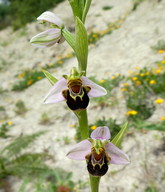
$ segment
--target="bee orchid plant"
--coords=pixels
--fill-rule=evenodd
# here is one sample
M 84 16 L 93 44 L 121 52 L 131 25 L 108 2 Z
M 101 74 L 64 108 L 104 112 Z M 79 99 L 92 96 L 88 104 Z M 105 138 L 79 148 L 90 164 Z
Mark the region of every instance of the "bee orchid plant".
M 122 151 L 119 148 L 121 144 L 123 137 L 127 127 L 126 123 L 123 127 L 111 142 L 109 140 L 111 136 L 110 133 L 109 128 L 105 126 L 96 128 L 89 137 L 89 131 L 87 109 L 89 103 L 89 99 L 93 97 L 98 97 L 106 95 L 107 91 L 102 87 L 96 84 L 88 78 L 86 76 L 87 67 L 88 49 L 88 41 L 86 29 L 84 25 L 85 21 L 91 2 L 91 0 L 69 0 L 73 13 L 75 25 L 75 34 L 70 33 L 66 28 L 62 20 L 53 13 L 49 11 L 43 13 L 36 19 L 43 23 L 50 23 L 50 29 L 40 33 L 32 38 L 30 42 L 35 45 L 39 47 L 48 47 L 61 44 L 65 39 L 72 48 L 77 58 L 78 63 L 78 67 L 72 68 L 69 75 L 64 75 L 58 80 L 47 71 L 43 70 L 45 75 L 53 86 L 49 92 L 46 96 L 44 100 L 44 104 L 53 104 L 58 102 L 65 101 L 68 107 L 74 112 L 78 119 L 81 136 L 82 141 L 74 146 L 70 149 L 67 155 L 70 159 L 81 160 L 86 160 L 87 164 L 87 169 L 89 173 L 91 190 L 93 192 L 99 192 L 99 183 L 101 176 L 105 175 L 108 170 L 108 166 L 111 164 L 128 164 L 129 160 L 128 156 Z

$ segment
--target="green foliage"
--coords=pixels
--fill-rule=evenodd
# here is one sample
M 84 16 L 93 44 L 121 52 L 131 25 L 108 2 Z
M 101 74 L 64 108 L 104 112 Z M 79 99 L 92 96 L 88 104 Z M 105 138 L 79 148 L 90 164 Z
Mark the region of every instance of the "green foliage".
M 101 8 L 106 11 L 107 10 L 109 10 L 113 8 L 112 6 L 105 6 Z
M 103 79 L 99 81 L 94 78 L 96 77 L 91 77 L 89 78 L 97 84 L 103 87 L 107 90 L 107 95 L 106 95 L 103 97 L 94 98 L 93 100 L 98 103 L 99 103 L 99 105 L 103 107 L 104 106 L 109 105 L 111 106 L 117 102 L 115 100 L 114 102 L 113 96 L 115 96 L 111 93 L 113 89 L 117 87 L 119 84 L 124 78 L 124 76 L 122 76 L 119 74 L 115 75 L 117 76 L 113 76 L 109 79 Z
M 5 154 L 9 157 L 15 156 L 15 155 L 17 156 L 18 155 L 26 148 L 36 140 L 37 138 L 45 133 L 45 131 L 41 131 L 36 133 L 35 133 L 31 135 L 20 136 L 13 141 L 2 150 L 3 154 L 5 151 Z
M 2 1 L 2 3 L 0 5 L 0 29 L 4 28 L 10 24 L 9 16 L 8 15 L 10 12 L 10 7 L 8 3 L 6 1 L 6 3 Z
M 55 1 L 49 0 L 44 1 L 42 0 L 37 0 L 39 1 L 31 0 L 26 1 L 18 0 L 13 0 L 15 1 L 9 0 L 9 3 L 6 4 L 4 3 L 0 5 L 0 22 L 2 19 L 3 23 L 0 26 L 0 28 L 6 27 L 7 25 L 12 24 L 12 25 L 14 29 L 18 29 L 26 25 L 26 23 L 33 21 L 43 12 L 53 7 L 59 3 L 63 1 L 64 0 L 53 0 Z
M 7 119 L 8 117 L 7 112 L 5 108 L 5 107 L 0 105 L 0 122 L 1 120 L 3 124 L 3 121 Z
M 120 19 L 115 22 L 109 23 L 106 29 L 105 30 L 93 32 L 93 30 L 88 36 L 88 43 L 90 44 L 94 44 L 100 39 L 106 35 L 109 34 L 113 33 L 111 32 L 119 28 L 123 20 L 121 19 Z
M 45 77 L 42 71 L 32 70 L 27 70 L 23 71 L 20 75 L 19 73 L 18 77 L 20 80 L 16 83 L 13 85 L 12 90 L 15 91 L 19 91 L 23 90 L 28 87 L 35 83 L 37 81 L 43 78 L 45 78 Z
M 48 72 L 45 73 L 46 70 L 51 69 L 57 68 L 61 66 L 62 66 L 63 62 L 68 59 L 72 57 L 73 55 L 74 54 L 69 54 L 64 57 L 60 59 L 56 62 L 54 63 L 46 64 L 46 66 L 42 69 L 44 70 L 32 69 L 27 69 L 21 72 L 21 73 L 17 75 L 17 77 L 19 80 L 17 82 L 13 84 L 12 89 L 14 91 L 21 91 L 27 88 L 32 85 L 36 82 L 46 77 L 45 75 L 46 73 L 48 76 Z
M 34 174 L 37 170 L 40 171 L 40 168 L 46 167 L 45 166 L 43 163 L 43 157 L 45 157 L 48 155 L 46 154 L 40 153 L 33 154 L 24 152 L 24 155 L 22 152 L 31 144 L 41 135 L 45 133 L 43 132 L 39 132 L 34 134 L 25 136 L 21 136 L 10 142 L 7 146 L 2 149 L 1 148 L 0 167 L 0 178 L 4 178 L 4 179 L 9 176 L 12 175 L 20 176 L 21 177 L 30 173 Z
M 27 111 L 28 110 L 25 105 L 23 101 L 22 100 L 18 100 L 15 105 L 15 110 L 14 110 L 16 114 L 21 115 L 25 114 Z
M 8 136 L 7 132 L 9 131 L 12 126 L 11 124 L 10 126 L 10 124 L 6 122 L 6 123 L 1 124 L 0 127 L 0 138 L 7 138 Z
M 13 176 L 21 179 L 23 182 L 21 186 L 18 190 L 19 192 L 23 192 L 27 191 L 28 184 L 32 185 L 33 189 L 37 192 L 43 192 L 47 191 L 52 192 L 57 192 L 62 191 L 69 192 L 73 191 L 75 184 L 71 179 L 72 173 L 66 171 L 62 169 L 56 168 L 57 169 L 52 169 L 46 165 L 45 160 L 53 160 L 54 162 L 54 158 L 46 152 L 36 153 L 27 152 L 27 148 L 35 142 L 37 138 L 45 133 L 44 130 L 33 134 L 21 136 L 13 140 L 5 147 L 0 151 L 1 154 L 0 159 L 0 189 L 3 189 L 6 182 L 10 187 L 10 181 L 8 180 L 9 176 Z
M 132 125 L 136 128 L 140 130 L 144 129 L 147 130 L 152 130 L 165 131 L 165 120 L 164 120 L 159 123 L 150 123 L 145 121 L 137 120 L 137 121 L 132 123 Z
M 157 67 L 156 67 L 152 69 L 142 68 L 140 71 L 133 74 L 128 78 L 127 79 L 127 85 L 122 88 L 126 100 L 126 104 L 128 108 L 137 112 L 137 114 L 130 115 L 128 112 L 128 118 L 132 120 L 139 119 L 144 120 L 148 118 L 154 113 L 155 107 L 155 102 L 152 102 L 154 101 L 148 99 L 151 95 L 154 96 L 159 95 L 157 96 L 165 98 L 165 72 L 164 67 L 161 60 L 161 62 L 157 62 Z
M 6 68 L 9 64 L 9 62 L 2 58 L 0 58 L 0 71 L 6 69 Z
M 133 4 L 132 11 L 135 11 L 140 4 L 141 3 L 145 0 L 133 0 Z
M 154 186 L 148 186 L 145 190 L 145 192 L 158 192 L 158 189 Z
M 36 192 L 43 192 L 47 191 L 52 192 L 60 192 L 58 191 L 65 192 L 69 192 L 73 191 L 73 189 L 75 185 L 75 183 L 71 180 L 72 174 L 71 172 L 66 172 L 65 170 L 58 168 L 57 168 L 53 170 L 46 171 L 38 178 L 34 181 L 33 180 L 33 185 Z M 27 190 L 26 189 L 27 184 L 31 182 L 31 180 L 26 178 L 23 183 L 21 187 L 19 192 L 23 192 Z
M 152 49 L 156 51 L 161 50 L 165 50 L 165 40 L 159 40 L 156 45 L 151 47 Z
M 41 118 L 39 123 L 43 125 L 48 125 L 52 124 L 51 118 L 48 116 L 48 113 L 44 112 L 41 114 Z

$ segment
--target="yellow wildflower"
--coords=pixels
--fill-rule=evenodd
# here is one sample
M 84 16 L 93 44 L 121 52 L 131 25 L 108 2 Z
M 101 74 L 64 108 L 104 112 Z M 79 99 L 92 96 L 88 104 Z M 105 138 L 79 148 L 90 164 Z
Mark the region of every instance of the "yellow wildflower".
M 137 85 L 141 85 L 142 84 L 141 81 L 137 80 L 138 81 L 135 81 L 136 86 Z
M 137 70 L 139 70 L 139 67 L 137 66 L 134 68 Z
M 122 88 L 121 91 L 124 92 L 128 90 L 126 88 Z
M 94 124 L 92 127 L 91 125 L 91 129 L 94 130 L 97 128 Z
M 66 56 L 66 58 L 71 58 L 73 55 L 70 53 L 69 52 Z
M 161 116 L 163 117 L 160 117 L 160 120 L 165 120 L 165 116 Z
M 162 69 L 158 68 L 160 69 L 155 70 L 154 73 L 156 74 L 161 73 Z
M 112 75 L 111 79 L 115 79 L 117 77 L 113 76 Z
M 133 77 L 132 80 L 135 81 L 139 78 L 136 77 Z
M 134 95 L 134 92 L 132 91 L 129 92 L 130 95 Z
M 96 34 L 91 35 L 95 38 L 97 38 L 99 36 Z
M 131 70 L 129 70 L 128 73 L 131 74 L 134 72 Z
M 128 83 L 124 83 L 123 86 L 127 87 L 128 85 L 129 87 Z
M 134 110 L 130 110 L 132 111 L 127 111 L 127 115 L 137 115 L 138 112 Z
M 165 64 L 165 60 L 162 60 L 161 63 L 164 64 Z
M 49 66 L 53 66 L 53 63 L 49 63 Z
M 31 85 L 33 81 L 31 80 L 30 79 L 27 83 L 27 85 Z
M 101 78 L 100 83 L 104 83 L 105 81 L 106 80 L 102 79 Z
M 161 49 L 162 50 L 158 50 L 159 55 L 160 54 L 164 53 L 165 50 Z
M 145 75 L 149 75 L 151 73 L 147 72 L 146 71 Z
M 74 124 L 70 124 L 70 128 L 74 128 L 76 126 Z
M 99 31 L 99 34 L 102 35 L 106 34 L 106 30 L 101 30 L 103 31 Z
M 42 79 L 41 75 L 40 77 L 39 75 L 37 79 L 39 80 Z
M 64 62 L 61 60 L 59 60 L 58 63 L 61 64 Z
M 150 80 L 149 84 L 152 85 L 156 83 L 156 81 L 154 80 Z
M 11 121 L 6 122 L 9 124 L 7 125 L 12 125 L 14 123 Z
M 17 77 L 19 78 L 17 79 L 21 79 L 22 77 L 22 75 L 20 73 Z
M 156 104 L 160 104 L 164 102 L 164 99 L 160 98 L 156 99 L 155 102 Z
M 143 73 L 140 74 L 141 78 L 142 77 L 146 75 Z

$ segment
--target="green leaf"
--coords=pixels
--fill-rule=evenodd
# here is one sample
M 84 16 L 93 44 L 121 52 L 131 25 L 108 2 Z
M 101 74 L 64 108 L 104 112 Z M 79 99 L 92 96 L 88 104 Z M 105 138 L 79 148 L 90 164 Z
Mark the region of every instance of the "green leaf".
M 82 22 L 85 23 L 86 16 L 89 10 L 91 3 L 92 0 L 86 0 L 85 5 L 83 12 L 82 18 Z
M 38 137 L 46 133 L 46 131 L 42 131 L 29 135 L 20 136 L 13 141 L 4 148 L 1 152 L 1 154 L 5 152 L 6 157 L 14 157 L 20 155 L 20 153 L 36 140 Z
M 76 18 L 77 17 L 81 20 L 82 19 L 82 15 L 84 7 L 84 0 L 69 0 L 69 2 L 71 6 L 74 17 L 75 20 Z
M 76 54 L 79 64 L 79 69 L 80 71 L 84 71 L 86 72 L 87 65 L 88 49 L 88 42 L 87 33 L 84 25 L 81 20 L 77 17 L 76 18 L 76 40 L 75 47 L 76 45 L 75 50 Z
M 62 31 L 62 34 L 65 39 L 72 48 L 75 52 L 75 38 L 73 34 L 69 32 L 65 27 Z
M 126 133 L 128 125 L 128 122 L 126 122 L 118 133 L 112 141 L 112 142 L 115 146 L 120 147 L 122 141 L 125 133 Z
M 58 80 L 47 71 L 46 70 L 42 70 L 44 74 L 51 84 L 54 85 Z

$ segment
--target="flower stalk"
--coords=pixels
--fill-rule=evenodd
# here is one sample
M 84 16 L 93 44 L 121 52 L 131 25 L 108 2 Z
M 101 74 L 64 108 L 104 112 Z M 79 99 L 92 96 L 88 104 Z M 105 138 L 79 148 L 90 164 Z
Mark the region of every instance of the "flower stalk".
M 79 112 L 75 112 L 76 115 L 78 119 L 81 136 L 82 141 L 83 140 L 88 138 L 89 137 L 88 124 L 87 110 L 86 109 L 84 110 Z
M 90 180 L 91 192 L 99 192 L 99 185 L 101 177 L 95 177 L 89 174 Z

